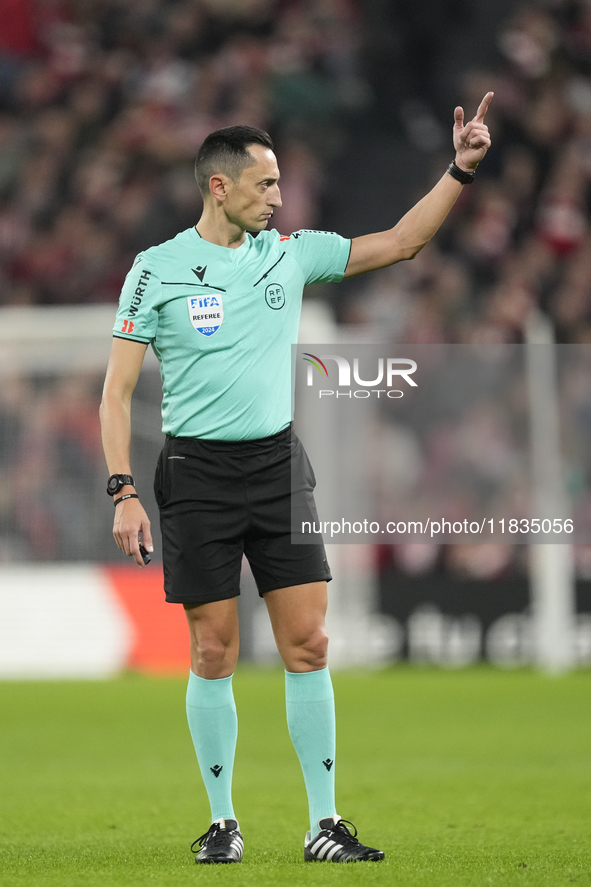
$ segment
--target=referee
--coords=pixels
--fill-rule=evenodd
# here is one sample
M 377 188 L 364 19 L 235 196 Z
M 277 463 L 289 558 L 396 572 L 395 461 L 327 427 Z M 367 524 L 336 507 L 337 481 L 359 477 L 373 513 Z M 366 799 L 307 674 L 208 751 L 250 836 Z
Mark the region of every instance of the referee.
M 435 187 L 390 230 L 349 240 L 332 233 L 303 230 L 287 236 L 266 229 L 276 207 L 281 206 L 278 166 L 270 137 L 260 129 L 234 125 L 209 134 L 199 151 L 194 168 L 204 207 L 197 225 L 138 255 L 122 289 L 101 407 L 102 437 L 115 507 L 114 536 L 118 547 L 141 567 L 153 547 L 148 518 L 135 490 L 130 461 L 130 405 L 148 344 L 160 360 L 163 389 L 162 416 L 166 441 L 157 466 L 154 488 L 160 514 L 166 600 L 184 606 L 190 631 L 191 665 L 187 694 L 187 718 L 211 808 L 212 826 L 193 845 L 197 863 L 230 863 L 242 860 L 243 843 L 230 792 L 238 723 L 231 682 L 239 651 L 237 601 L 242 555 L 248 558 L 259 592 L 267 606 L 277 646 L 285 666 L 287 722 L 302 768 L 309 802 L 310 828 L 304 842 L 304 859 L 341 862 L 383 860 L 384 852 L 361 844 L 355 827 L 337 814 L 334 795 L 335 725 L 333 690 L 327 666 L 326 606 L 330 573 L 322 544 L 291 545 L 290 538 L 291 465 L 297 473 L 296 486 L 314 520 L 313 474 L 302 446 L 291 430 L 291 345 L 297 341 L 303 286 L 317 282 L 336 281 L 413 258 L 438 230 L 491 144 L 484 118 L 493 94 L 487 92 L 473 119 L 464 125 L 463 109 L 455 108 L 454 134 L 455 159 Z

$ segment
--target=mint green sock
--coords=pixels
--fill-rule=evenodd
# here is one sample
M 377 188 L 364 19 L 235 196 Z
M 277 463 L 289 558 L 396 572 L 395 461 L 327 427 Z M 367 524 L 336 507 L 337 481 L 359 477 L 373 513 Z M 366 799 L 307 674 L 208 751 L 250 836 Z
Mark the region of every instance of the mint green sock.
M 312 835 L 318 831 L 318 820 L 335 814 L 334 765 L 336 740 L 335 733 L 335 714 L 333 689 L 328 667 L 314 672 L 299 673 L 285 672 L 287 718 L 289 733 L 301 764 L 308 797 Z
M 191 671 L 187 690 L 186 707 L 189 726 L 201 772 L 211 807 L 211 822 L 220 819 L 235 819 L 231 794 L 233 768 L 237 736 L 237 717 L 232 686 L 232 676 L 220 679 L 210 680 L 199 677 Z

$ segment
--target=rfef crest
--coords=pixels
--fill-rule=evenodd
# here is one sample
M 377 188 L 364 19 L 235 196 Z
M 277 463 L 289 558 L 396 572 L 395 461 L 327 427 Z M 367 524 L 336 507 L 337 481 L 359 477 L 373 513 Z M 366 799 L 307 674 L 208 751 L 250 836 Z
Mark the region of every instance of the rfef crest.
M 201 295 L 187 298 L 188 307 L 190 320 L 194 328 L 203 335 L 208 337 L 212 335 L 220 328 L 224 318 L 222 295 L 218 293 L 207 295 Z

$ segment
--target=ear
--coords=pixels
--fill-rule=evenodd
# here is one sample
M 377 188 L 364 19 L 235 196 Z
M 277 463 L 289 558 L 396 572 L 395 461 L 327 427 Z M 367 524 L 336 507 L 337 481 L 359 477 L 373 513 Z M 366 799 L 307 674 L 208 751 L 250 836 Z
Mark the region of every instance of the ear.
M 222 174 L 215 174 L 210 178 L 209 185 L 210 192 L 216 201 L 223 202 L 227 195 L 230 180 Z

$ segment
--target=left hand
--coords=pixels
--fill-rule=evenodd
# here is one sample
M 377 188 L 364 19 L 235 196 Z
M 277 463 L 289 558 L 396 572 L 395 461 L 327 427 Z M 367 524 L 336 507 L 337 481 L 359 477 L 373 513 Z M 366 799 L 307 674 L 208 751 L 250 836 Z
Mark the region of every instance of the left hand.
M 469 172 L 473 172 L 483 158 L 491 144 L 490 134 L 487 127 L 484 123 L 484 118 L 494 94 L 493 92 L 488 92 L 483 99 L 474 118 L 464 125 L 464 112 L 461 106 L 456 107 L 454 113 L 453 143 L 456 150 L 455 163 L 462 169 Z

